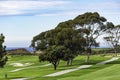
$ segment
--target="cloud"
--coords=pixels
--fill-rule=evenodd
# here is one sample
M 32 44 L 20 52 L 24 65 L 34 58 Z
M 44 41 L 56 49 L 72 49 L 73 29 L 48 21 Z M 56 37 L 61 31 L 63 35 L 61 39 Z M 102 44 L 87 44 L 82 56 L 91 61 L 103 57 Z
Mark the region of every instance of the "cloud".
M 47 8 L 49 8 L 57 6 L 64 5 L 70 3 L 67 1 L 41 1 L 37 0 L 39 1 L 0 1 L 0 15 L 17 15 L 22 14 L 29 13 L 29 11 L 39 10 Z
M 77 2 L 72 2 L 72 3 L 61 8 L 64 8 L 62 10 L 64 11 L 60 11 L 51 13 L 52 12 L 46 13 L 47 12 L 35 14 L 35 16 L 65 16 L 78 15 L 82 13 L 89 12 L 99 12 L 103 14 L 107 14 L 112 15 L 120 14 L 120 3 L 119 3 L 115 1 L 106 1 L 102 2 L 104 1 L 99 2 L 99 1 L 92 3 L 94 2 L 89 2 L 89 3 L 86 1 L 87 2 L 83 1 L 85 2 L 80 1 L 82 2 L 78 1 L 79 2 L 75 1 Z
M 34 15 L 37 16 L 67 16 L 78 15 L 83 12 L 79 11 L 66 11 L 64 12 L 52 13 L 47 13 Z
M 72 15 L 72 14 L 74 15 L 80 13 L 78 12 L 83 12 L 87 11 L 85 12 L 94 11 L 103 11 L 118 10 L 119 12 L 120 7 L 120 3 L 119 3 L 116 1 L 110 1 L 102 2 L 104 1 L 98 2 L 100 1 L 93 3 L 94 2 L 89 2 L 89 3 L 86 1 L 75 1 L 77 2 L 70 0 L 4 0 L 0 1 L 0 16 L 13 15 L 30 15 L 49 16 L 66 15 Z M 73 12 L 74 11 L 76 12 Z

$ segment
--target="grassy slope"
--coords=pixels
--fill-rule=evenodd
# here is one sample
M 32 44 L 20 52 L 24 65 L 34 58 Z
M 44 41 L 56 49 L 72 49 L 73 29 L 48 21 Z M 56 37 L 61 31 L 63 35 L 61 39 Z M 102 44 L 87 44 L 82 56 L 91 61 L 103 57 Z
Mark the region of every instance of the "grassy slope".
M 94 70 L 91 72 L 84 75 L 79 76 L 75 77 L 69 77 L 58 79 L 59 80 L 120 80 L 120 75 L 119 77 L 120 73 L 120 62 L 119 64 L 120 60 L 120 59 L 118 60 L 105 65 L 100 66 L 98 66 L 102 68 L 100 69 L 101 68 L 96 68 L 98 69 Z M 97 67 L 99 67 L 97 66 L 95 66 Z
M 104 69 L 106 69 L 110 67 L 112 67 L 113 64 L 109 64 L 100 66 L 93 66 L 89 68 L 81 70 L 75 71 L 70 73 L 55 77 L 52 77 L 46 78 L 42 76 L 53 73 L 59 71 L 68 69 L 73 68 L 75 68 L 86 63 L 84 63 L 86 57 L 84 56 L 80 57 L 82 56 L 78 56 L 73 62 L 73 65 L 71 66 L 65 66 L 65 62 L 61 61 L 59 66 L 57 70 L 53 70 L 53 69 L 52 65 L 47 67 L 43 67 L 28 69 L 23 70 L 16 72 L 12 73 L 7 71 L 13 70 L 16 69 L 17 69 L 17 68 L 18 67 L 14 67 L 8 64 L 15 62 L 27 63 L 25 62 L 35 63 L 31 66 L 39 66 L 45 64 L 47 64 L 47 62 L 45 62 L 39 63 L 38 60 L 37 56 L 12 56 L 14 57 L 10 57 L 8 62 L 6 66 L 4 67 L 6 68 L 1 69 L 0 72 L 0 80 L 4 80 L 4 74 L 6 73 L 8 74 L 8 78 L 10 79 L 13 78 L 26 77 L 30 78 L 28 77 L 33 78 L 29 80 L 59 80 L 57 79 L 62 80 L 72 80 L 70 79 L 76 80 L 78 79 L 79 80 L 82 78 L 80 77 L 89 76 L 89 73 L 90 75 L 91 73 L 90 77 L 92 76 L 96 76 L 94 75 L 98 73 L 96 73 L 94 72 L 100 71 Z M 91 56 L 91 63 L 89 64 L 94 64 L 105 60 L 110 58 L 106 57 L 103 57 L 98 55 L 99 56 Z M 89 78 L 87 77 L 87 79 L 83 79 L 81 80 L 86 80 Z M 91 74 L 93 73 L 94 73 L 93 75 Z M 101 78 L 100 80 L 102 80 Z M 103 80 L 105 80 L 104 78 Z M 99 78 L 99 75 L 98 76 Z M 73 76 L 75 77 L 72 77 Z M 20 68 L 19 66 L 18 69 L 19 67 Z

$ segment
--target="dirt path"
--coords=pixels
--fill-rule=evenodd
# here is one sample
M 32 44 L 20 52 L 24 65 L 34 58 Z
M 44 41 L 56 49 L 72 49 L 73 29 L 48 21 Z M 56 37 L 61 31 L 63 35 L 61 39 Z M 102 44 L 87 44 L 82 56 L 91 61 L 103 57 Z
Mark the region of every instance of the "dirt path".
M 61 71 L 54 73 L 43 76 L 45 77 L 52 77 L 57 76 L 71 72 L 82 69 L 87 68 L 92 66 L 94 65 L 83 65 L 81 66 L 80 66 L 74 69 L 70 69 Z M 120 58 L 119 57 L 115 57 L 109 60 L 104 61 L 96 64 L 97 65 L 104 65 L 105 64 L 116 60 Z
M 71 72 L 81 69 L 91 67 L 93 65 L 83 65 L 74 69 L 70 69 L 61 71 L 51 74 L 44 76 L 46 77 L 50 77 L 57 76 Z
M 109 60 L 104 61 L 96 64 L 97 65 L 104 65 L 105 64 L 116 60 L 120 58 L 119 57 L 115 57 Z

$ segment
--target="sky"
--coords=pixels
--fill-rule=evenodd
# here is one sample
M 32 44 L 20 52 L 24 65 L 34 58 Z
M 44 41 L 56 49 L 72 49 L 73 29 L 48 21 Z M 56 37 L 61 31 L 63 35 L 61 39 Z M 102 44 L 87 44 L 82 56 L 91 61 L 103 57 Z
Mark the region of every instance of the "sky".
M 116 25 L 120 24 L 120 0 L 0 0 L 0 33 L 3 33 L 5 37 L 5 45 L 8 47 L 29 47 L 32 39 L 34 36 L 42 32 L 47 30 L 54 29 L 59 23 L 70 19 L 74 19 L 77 16 L 86 12 L 98 12 L 99 14 L 107 19 L 107 21 L 112 22 Z M 96 39 L 101 42 L 101 46 L 105 46 L 105 44 L 102 38 Z

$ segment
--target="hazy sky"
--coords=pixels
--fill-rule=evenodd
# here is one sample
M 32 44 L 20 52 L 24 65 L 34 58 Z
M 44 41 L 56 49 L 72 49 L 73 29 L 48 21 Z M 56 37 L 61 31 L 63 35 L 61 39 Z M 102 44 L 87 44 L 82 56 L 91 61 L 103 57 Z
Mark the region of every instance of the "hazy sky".
M 117 25 L 118 24 L 120 24 L 120 0 L 0 0 L 0 33 L 3 33 L 5 36 L 5 45 L 8 47 L 26 47 L 30 45 L 33 36 L 34 36 L 44 31 L 55 28 L 59 22 L 64 21 L 71 19 L 72 19 L 78 15 L 87 12 L 96 12 L 100 13 L 100 15 L 105 17 L 108 21 L 112 22 Z M 101 42 L 102 46 L 105 43 Z M 98 40 L 101 41 L 101 39 Z

